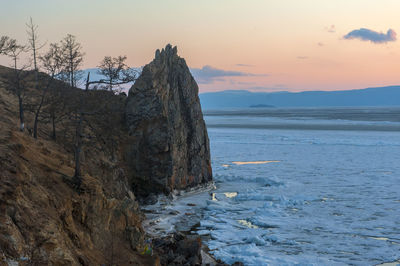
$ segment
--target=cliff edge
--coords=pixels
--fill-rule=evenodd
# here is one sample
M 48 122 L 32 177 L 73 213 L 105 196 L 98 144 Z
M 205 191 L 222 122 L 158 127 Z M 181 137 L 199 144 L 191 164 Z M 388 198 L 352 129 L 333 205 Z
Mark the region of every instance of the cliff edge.
M 135 194 L 145 196 L 151 193 L 168 193 L 174 189 L 182 189 L 211 181 L 212 177 L 209 142 L 207 131 L 201 109 L 198 93 L 198 86 L 191 74 L 185 60 L 177 55 L 177 48 L 168 44 L 162 51 L 157 50 L 153 61 L 144 67 L 141 75 L 130 90 L 126 106 L 126 120 L 130 136 L 134 139 L 128 147 L 127 163 L 131 166 L 134 177 L 133 182 Z

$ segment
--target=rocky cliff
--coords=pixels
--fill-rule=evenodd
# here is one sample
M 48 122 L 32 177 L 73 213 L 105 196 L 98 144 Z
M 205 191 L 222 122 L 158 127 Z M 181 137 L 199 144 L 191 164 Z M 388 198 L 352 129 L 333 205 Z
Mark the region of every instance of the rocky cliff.
M 128 147 L 128 163 L 131 167 L 134 177 L 134 184 L 135 192 L 145 196 L 151 193 L 169 192 L 174 189 L 182 189 L 211 181 L 212 177 L 209 142 L 206 128 L 201 109 L 198 93 L 198 87 L 187 66 L 185 60 L 177 55 L 177 48 L 168 45 L 161 51 L 157 50 L 153 61 L 144 67 L 141 75 L 130 90 L 126 107 L 126 121 L 133 140 Z

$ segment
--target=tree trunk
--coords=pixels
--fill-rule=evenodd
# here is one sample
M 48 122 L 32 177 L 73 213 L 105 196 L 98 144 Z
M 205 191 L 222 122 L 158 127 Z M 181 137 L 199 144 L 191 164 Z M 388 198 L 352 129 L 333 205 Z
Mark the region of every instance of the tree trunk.
M 75 155 L 75 172 L 74 177 L 77 187 L 79 188 L 82 182 L 82 180 L 80 168 L 80 155 L 82 146 L 81 137 L 82 122 L 83 118 L 82 114 L 80 114 L 79 117 L 78 123 L 76 127 L 76 136 Z
M 36 57 L 36 48 L 34 44 L 33 46 L 33 55 L 34 67 L 34 71 L 35 85 L 35 89 L 37 89 L 38 91 L 39 87 L 38 76 L 38 71 Z
M 90 72 L 88 72 L 86 83 L 85 90 L 88 91 L 90 83 Z
M 39 110 L 37 110 L 37 112 L 35 114 L 34 124 L 33 133 L 35 139 L 37 139 L 37 128 L 38 122 Z
M 55 115 L 53 111 L 51 115 L 52 123 L 52 139 L 55 140 L 56 140 L 56 130 Z
M 37 109 L 35 113 L 34 126 L 34 138 L 37 139 L 37 132 L 38 120 L 41 109 L 43 105 L 44 100 L 51 81 L 50 81 L 44 90 L 41 97 L 41 100 Z M 50 78 L 53 78 L 53 74 L 52 77 Z
M 45 93 L 43 93 L 41 101 L 35 113 L 34 126 L 33 132 L 34 134 L 34 138 L 37 139 L 37 134 L 38 120 L 41 108 L 43 104 L 44 98 Z
M 22 97 L 20 96 L 18 96 L 19 104 L 19 110 L 20 126 L 20 131 L 23 132 L 25 127 L 24 122 L 24 113 Z
M 72 59 L 73 60 L 71 52 L 70 53 L 70 69 L 71 87 L 74 87 L 74 72 L 73 63 Z

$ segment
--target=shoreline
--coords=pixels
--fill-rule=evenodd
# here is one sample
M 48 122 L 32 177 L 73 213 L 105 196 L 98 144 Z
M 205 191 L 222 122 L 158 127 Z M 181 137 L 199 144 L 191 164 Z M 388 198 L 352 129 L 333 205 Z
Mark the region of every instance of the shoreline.
M 209 183 L 195 187 L 185 191 L 173 191 L 170 196 L 160 195 L 157 197 L 157 201 L 153 204 L 147 204 L 140 207 L 141 211 L 145 214 L 146 218 L 142 224 L 146 234 L 152 237 L 161 237 L 169 235 L 175 232 L 187 232 L 191 230 L 193 226 L 200 222 L 201 216 L 200 210 L 206 207 L 207 200 L 211 199 L 210 192 L 211 191 L 216 189 L 214 182 L 209 182 Z
M 171 263 L 180 264 L 188 263 L 191 265 L 229 265 L 215 258 L 209 252 L 208 246 L 203 243 L 203 237 L 196 232 L 196 228 L 199 226 L 202 216 L 202 209 L 206 207 L 207 200 L 212 200 L 212 193 L 216 188 L 213 181 L 204 185 L 196 187 L 186 191 L 174 191 L 171 196 L 159 195 L 155 204 L 141 206 L 141 209 L 147 218 L 143 221 L 143 227 L 146 233 L 146 238 L 150 240 L 151 244 L 156 256 L 159 256 L 162 265 Z M 238 262 L 233 265 L 244 265 Z

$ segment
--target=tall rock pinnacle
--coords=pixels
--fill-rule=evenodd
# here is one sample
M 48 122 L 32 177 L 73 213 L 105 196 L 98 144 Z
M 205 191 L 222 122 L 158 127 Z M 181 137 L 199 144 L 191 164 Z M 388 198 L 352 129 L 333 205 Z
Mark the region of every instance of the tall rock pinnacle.
M 156 51 L 154 60 L 144 67 L 141 75 L 129 91 L 126 109 L 126 116 L 129 132 L 133 139 L 128 148 L 128 161 L 133 171 L 133 186 L 140 189 L 137 193 L 144 196 L 150 193 L 169 192 L 174 189 L 182 189 L 211 181 L 212 177 L 209 142 L 207 131 L 201 109 L 198 93 L 198 87 L 187 66 L 185 60 L 177 55 L 177 48 L 168 44 L 164 49 Z

